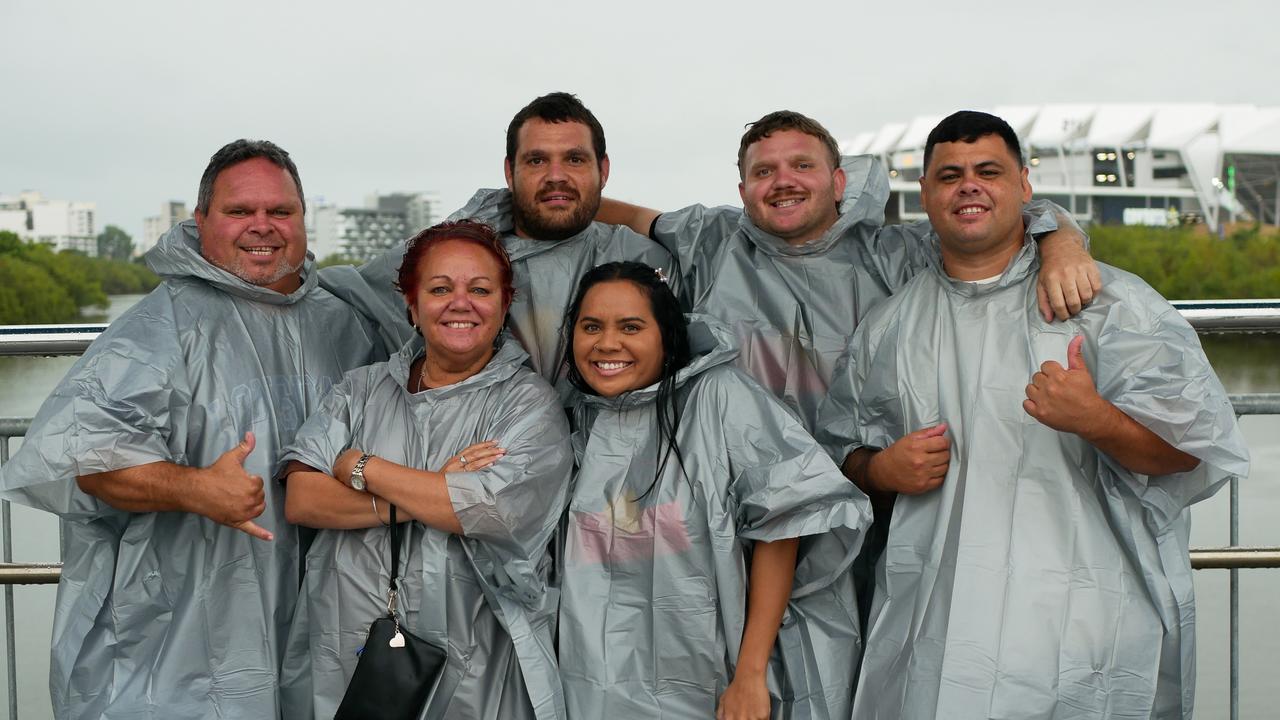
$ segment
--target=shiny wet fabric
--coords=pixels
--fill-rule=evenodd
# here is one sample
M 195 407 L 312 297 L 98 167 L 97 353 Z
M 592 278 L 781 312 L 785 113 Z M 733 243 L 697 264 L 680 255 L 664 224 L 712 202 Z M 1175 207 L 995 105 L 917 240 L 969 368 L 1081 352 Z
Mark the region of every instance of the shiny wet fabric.
M 267 511 L 255 521 L 276 536 L 273 542 L 262 541 L 197 515 L 177 512 L 131 513 L 114 509 L 77 489 L 76 476 L 162 461 L 206 467 L 252 431 L 257 445 L 244 464 L 248 472 L 271 478 L 282 448 L 344 370 L 375 360 L 373 328 L 342 302 L 317 286 L 311 260 L 306 261 L 304 286 L 288 296 L 252 286 L 203 260 L 195 227 L 191 221 L 175 226 L 146 257 L 149 264 L 165 281 L 109 327 L 79 359 L 40 409 L 21 448 L 3 468 L 4 497 L 63 516 L 67 533 L 66 558 L 54 613 L 50 686 L 56 718 L 177 719 L 278 717 L 276 677 L 299 585 L 299 536 L 283 518 L 283 490 L 266 482 Z
M 886 549 L 876 570 L 876 593 L 854 718 L 1191 718 L 1194 689 L 1194 600 L 1188 552 L 1189 505 L 1210 495 L 1231 477 L 1247 474 L 1249 459 L 1230 404 L 1192 329 L 1169 304 L 1136 276 L 1102 265 L 1103 291 L 1077 318 L 1047 325 L 1035 309 L 1036 248 L 1028 241 L 998 281 L 986 286 L 946 278 L 935 250 L 930 269 L 877 309 L 858 329 L 821 416 L 822 438 L 839 458 L 858 447 L 883 448 L 909 432 L 946 421 L 953 444 L 948 473 L 939 490 L 896 499 Z M 1169 443 L 1202 461 L 1190 472 L 1152 478 L 1128 471 L 1077 436 L 1043 426 L 1022 409 L 1026 385 L 1045 360 L 1066 364 L 1067 346 L 1075 335 L 1085 336 L 1084 357 L 1101 395 Z
M 299 432 L 286 457 L 317 468 L 330 468 L 338 455 L 350 446 L 410 467 L 434 469 L 471 443 L 495 439 L 508 453 L 489 469 L 447 474 L 450 497 L 465 534 L 458 536 L 411 521 L 403 541 L 399 604 L 407 630 L 448 650 L 448 663 L 422 717 L 485 720 L 564 718 L 564 707 L 552 644 L 556 598 L 545 582 L 550 559 L 546 549 L 566 504 L 572 462 L 565 416 L 550 386 L 522 365 L 527 356 L 517 343 L 508 337 L 483 371 L 454 385 L 411 394 L 406 389 L 411 361 L 423 352 L 420 338 L 388 361 L 350 372 Z M 385 612 L 390 532 L 381 526 L 363 530 L 321 530 L 307 557 L 304 587 L 292 630 L 283 676 L 286 718 L 332 718 L 353 672 L 370 623 Z
M 574 446 L 578 469 L 567 521 L 560 619 L 561 674 L 571 718 L 710 718 L 734 673 L 745 621 L 751 542 L 796 538 L 825 543 L 818 552 L 802 552 L 792 593 L 767 674 L 776 718 L 847 718 L 857 653 L 857 626 L 846 604 L 852 593 L 847 573 L 870 518 L 869 504 L 780 403 L 732 365 L 734 352 L 728 331 L 709 319 L 694 319 L 689 333 L 697 359 L 678 374 L 675 399 L 682 412 L 677 438 L 684 465 L 671 458 L 657 478 L 656 385 L 611 399 L 573 394 Z
M 659 244 L 626 228 L 594 223 L 574 236 L 556 241 L 522 238 L 513 233 L 510 190 L 480 189 L 466 206 L 451 215 L 449 220 L 472 219 L 487 223 L 498 230 L 513 265 L 515 295 L 508 314 L 508 328 L 530 354 L 530 367 L 552 382 L 559 376 L 562 351 L 561 325 L 579 278 L 592 267 L 614 261 L 631 260 L 670 270 L 674 261 Z M 389 341 L 402 344 L 414 334 L 405 315 L 405 302 L 392 285 L 403 257 L 403 245 L 358 268 L 327 268 L 321 275 L 321 285 L 352 303 L 376 321 Z
M 737 365 L 787 405 L 812 432 L 838 360 L 862 317 L 874 306 L 927 266 L 923 238 L 931 231 L 927 222 L 883 227 L 885 205 L 889 197 L 888 174 L 879 157 L 865 156 L 844 157 L 842 164 L 847 180 L 837 222 L 820 238 L 795 246 L 758 228 L 740 208 L 694 206 L 660 215 L 652 234 L 678 258 L 682 278 L 681 297 L 685 306 L 728 324 L 740 347 Z M 1038 228 L 1045 232 L 1055 229 L 1056 206 L 1042 201 L 1027 208 L 1031 216 L 1045 218 Z

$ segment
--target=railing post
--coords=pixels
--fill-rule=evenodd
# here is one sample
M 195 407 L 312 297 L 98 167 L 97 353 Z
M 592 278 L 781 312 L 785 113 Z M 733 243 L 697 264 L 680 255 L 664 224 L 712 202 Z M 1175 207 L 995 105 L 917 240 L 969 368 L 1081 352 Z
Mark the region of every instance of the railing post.
M 1230 720 L 1239 720 L 1239 589 L 1238 582 L 1239 570 L 1233 567 L 1229 572 L 1230 614 L 1229 623 L 1230 645 Z M 1230 481 L 1230 513 L 1229 534 L 1230 546 L 1235 547 L 1239 546 L 1239 489 L 1238 478 L 1232 477 Z
M 7 663 L 7 679 L 9 719 L 17 720 L 18 714 L 16 659 L 16 637 L 13 584 L 6 584 L 4 588 L 5 608 L 5 625 L 6 629 L 5 644 Z M 12 550 L 12 528 L 11 507 L 9 501 L 3 499 L 0 503 L 0 522 L 3 526 L 2 531 L 2 556 L 5 563 L 13 563 Z M 9 461 L 9 436 L 0 436 L 0 466 Z

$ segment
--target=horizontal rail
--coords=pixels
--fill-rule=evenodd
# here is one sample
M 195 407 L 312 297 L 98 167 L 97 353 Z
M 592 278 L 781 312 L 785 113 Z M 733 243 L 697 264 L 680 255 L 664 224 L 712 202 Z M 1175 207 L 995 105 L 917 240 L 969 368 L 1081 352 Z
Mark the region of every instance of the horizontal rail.
M 1221 548 L 1193 548 L 1190 553 L 1192 568 L 1197 570 L 1206 569 L 1247 569 L 1280 568 L 1280 547 L 1225 547 Z
M 76 324 L 74 325 L 48 325 L 0 326 L 0 356 L 41 356 L 80 355 L 108 326 L 101 324 Z
M 1172 303 L 1196 330 L 1203 332 L 1280 332 L 1280 298 L 1263 300 L 1176 301 Z M 69 325 L 44 325 L 0 326 L 0 356 L 25 355 L 41 355 L 45 356 L 81 354 L 107 326 L 102 324 L 73 324 Z
M 0 563 L 0 585 L 55 584 L 59 582 L 61 571 L 61 563 Z
M 1173 305 L 1189 323 L 1192 327 L 1201 332 L 1273 332 L 1280 331 L 1280 299 L 1261 300 L 1173 301 Z
M 1257 569 L 1280 568 L 1280 547 L 1224 547 L 1220 548 L 1199 548 L 1190 550 L 1191 566 L 1195 570 L 1216 569 Z M 61 572 L 61 565 L 57 563 L 0 563 L 0 585 L 58 584 Z

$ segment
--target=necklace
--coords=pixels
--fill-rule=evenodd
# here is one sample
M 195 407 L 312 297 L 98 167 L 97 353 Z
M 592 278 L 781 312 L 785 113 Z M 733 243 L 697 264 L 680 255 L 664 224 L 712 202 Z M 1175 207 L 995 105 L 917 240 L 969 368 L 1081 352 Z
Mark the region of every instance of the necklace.
M 427 386 L 427 378 L 426 373 L 427 365 L 424 358 L 418 378 L 419 382 L 419 386 L 417 392 L 423 391 Z

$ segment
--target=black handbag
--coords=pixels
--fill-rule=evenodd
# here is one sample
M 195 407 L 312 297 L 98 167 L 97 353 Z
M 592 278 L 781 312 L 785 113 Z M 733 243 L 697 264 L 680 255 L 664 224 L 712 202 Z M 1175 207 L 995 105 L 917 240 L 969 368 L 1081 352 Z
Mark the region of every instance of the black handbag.
M 445 650 L 402 629 L 396 615 L 397 581 L 399 558 L 399 537 L 396 509 L 393 504 L 390 509 L 391 561 L 387 608 L 387 615 L 373 621 L 353 675 L 333 720 L 417 720 L 448 657 Z

